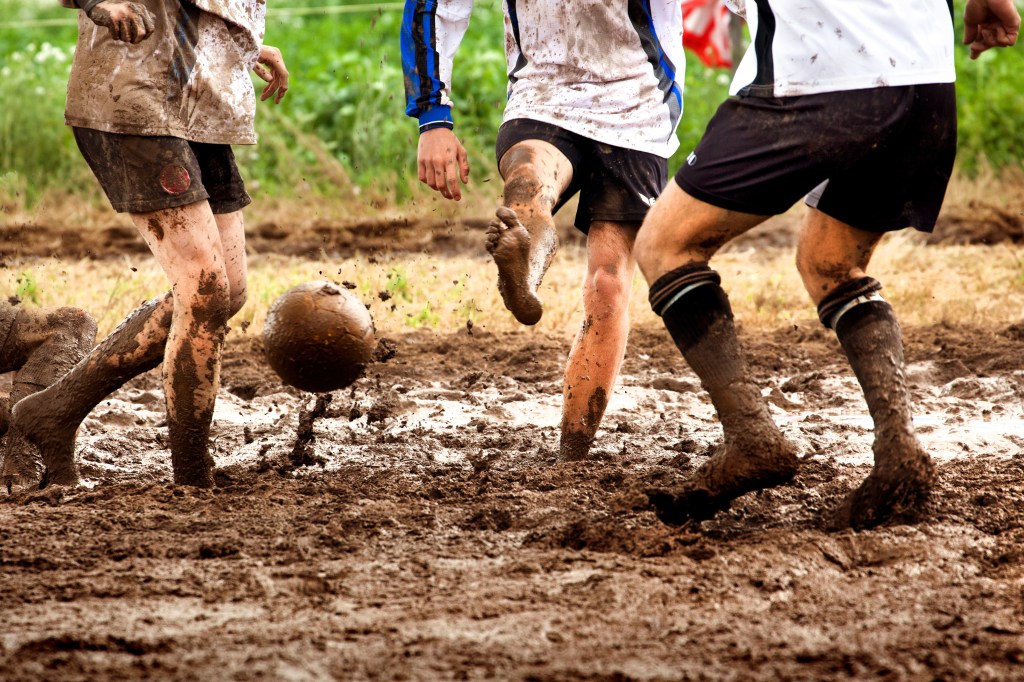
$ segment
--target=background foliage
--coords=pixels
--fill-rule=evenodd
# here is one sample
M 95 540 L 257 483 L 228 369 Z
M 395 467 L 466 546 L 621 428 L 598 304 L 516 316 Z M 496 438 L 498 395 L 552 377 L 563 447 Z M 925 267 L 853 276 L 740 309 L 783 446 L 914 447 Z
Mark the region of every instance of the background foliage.
M 401 203 L 415 196 L 416 125 L 405 115 L 398 36 L 402 3 L 368 5 L 348 0 L 272 0 L 266 41 L 282 49 L 292 75 L 292 88 L 281 106 L 260 103 L 257 123 L 261 145 L 236 150 L 251 188 L 274 197 L 323 196 L 354 189 L 386 204 Z M 70 193 L 102 201 L 63 121 L 64 92 L 76 34 L 73 12 L 60 8 L 55 0 L 0 0 L 0 77 L 5 85 L 0 117 L 0 208 L 13 202 L 29 208 L 46 193 Z M 960 170 L 970 173 L 983 164 L 1020 166 L 1024 139 L 1023 47 L 991 52 L 971 63 L 963 46 L 956 50 L 961 133 Z M 456 57 L 453 90 L 459 134 L 469 151 L 477 180 L 493 170 L 492 146 L 506 96 L 501 5 L 499 0 L 477 0 L 470 29 Z M 688 53 L 684 115 L 679 131 L 682 146 L 670 166 L 674 168 L 694 145 L 715 107 L 726 95 L 729 73 L 704 67 Z M 313 10 L 330 2 L 352 12 L 332 14 Z M 962 36 L 962 0 L 956 0 L 957 36 Z

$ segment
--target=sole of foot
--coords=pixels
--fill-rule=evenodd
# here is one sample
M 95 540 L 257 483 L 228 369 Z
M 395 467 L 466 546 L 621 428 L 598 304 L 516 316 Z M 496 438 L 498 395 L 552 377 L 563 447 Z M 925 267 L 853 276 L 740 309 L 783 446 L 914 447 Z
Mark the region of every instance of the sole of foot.
M 496 216 L 487 228 L 486 247 L 498 267 L 498 285 L 504 304 L 520 323 L 533 326 L 542 318 L 543 306 L 535 290 L 547 268 L 554 250 L 547 254 L 536 254 L 530 233 L 511 209 L 504 207 L 497 209 Z M 540 277 L 534 275 L 539 265 Z M 540 264 L 535 262 L 539 256 L 543 258 Z

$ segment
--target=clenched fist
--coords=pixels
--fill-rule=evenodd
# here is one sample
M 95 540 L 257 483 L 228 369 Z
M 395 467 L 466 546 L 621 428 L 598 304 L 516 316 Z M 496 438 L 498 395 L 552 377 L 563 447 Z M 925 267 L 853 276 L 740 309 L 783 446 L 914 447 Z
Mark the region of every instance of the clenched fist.
M 128 0 L 104 0 L 92 8 L 88 13 L 89 18 L 96 24 L 108 28 L 112 38 L 126 42 L 136 44 L 147 38 L 154 32 L 155 26 L 154 16 L 147 7 L 142 4 Z

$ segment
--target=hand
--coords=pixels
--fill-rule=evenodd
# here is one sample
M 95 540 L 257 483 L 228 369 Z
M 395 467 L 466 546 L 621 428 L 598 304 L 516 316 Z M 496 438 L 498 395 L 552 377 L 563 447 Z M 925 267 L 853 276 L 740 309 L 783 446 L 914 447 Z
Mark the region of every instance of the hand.
M 260 96 L 260 101 L 263 101 L 274 95 L 274 104 L 280 103 L 289 88 L 289 75 L 280 50 L 274 47 L 263 45 L 260 50 L 257 62 L 253 69 L 256 74 L 267 83 Z
M 419 180 L 440 193 L 446 198 L 458 201 L 462 198 L 458 180 L 465 184 L 469 181 L 469 165 L 466 150 L 449 128 L 435 128 L 421 133 L 418 145 L 418 170 Z
M 140 3 L 123 0 L 105 0 L 95 6 L 88 14 L 89 18 L 97 25 L 106 27 L 113 39 L 136 44 L 149 37 L 155 31 L 155 17 L 146 6 Z
M 1021 21 L 1020 16 L 1012 0 L 967 0 L 964 16 L 965 30 L 963 43 L 970 45 L 970 58 L 975 59 L 983 52 L 992 47 L 1006 47 L 1014 45 L 1019 33 Z

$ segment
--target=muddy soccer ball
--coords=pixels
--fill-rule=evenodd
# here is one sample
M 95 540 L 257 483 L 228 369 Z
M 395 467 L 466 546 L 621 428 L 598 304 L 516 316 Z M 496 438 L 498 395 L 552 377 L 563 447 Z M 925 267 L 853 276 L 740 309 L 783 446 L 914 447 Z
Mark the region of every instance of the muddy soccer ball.
M 328 282 L 309 282 L 294 287 L 283 294 L 271 307 L 263 331 L 265 354 L 270 365 L 285 383 L 310 392 L 327 392 L 347 387 L 360 376 L 371 359 L 376 345 L 372 318 L 363 303 L 347 290 Z

